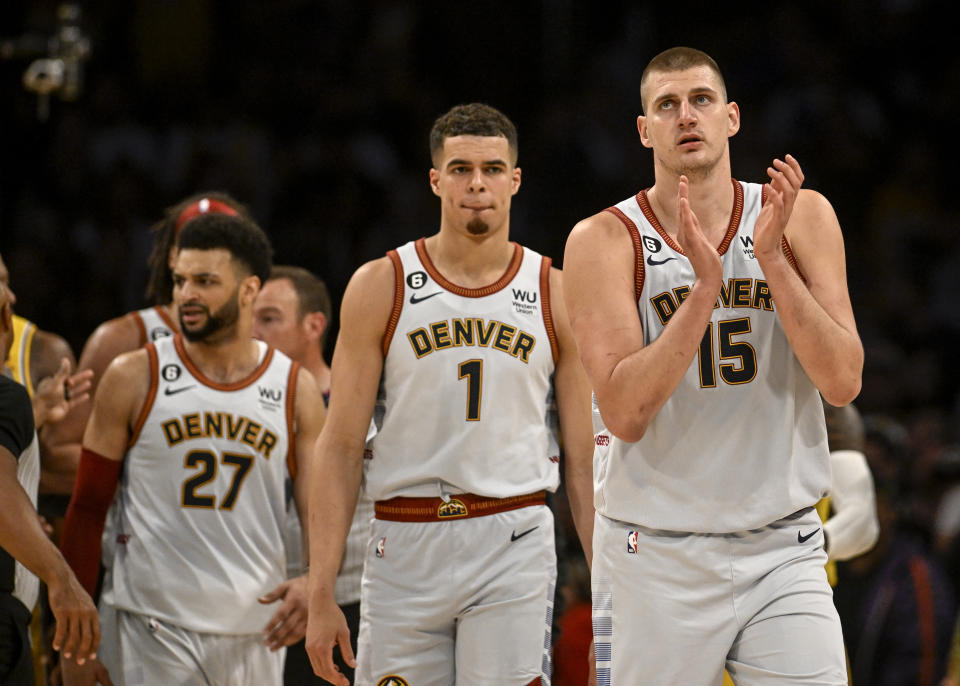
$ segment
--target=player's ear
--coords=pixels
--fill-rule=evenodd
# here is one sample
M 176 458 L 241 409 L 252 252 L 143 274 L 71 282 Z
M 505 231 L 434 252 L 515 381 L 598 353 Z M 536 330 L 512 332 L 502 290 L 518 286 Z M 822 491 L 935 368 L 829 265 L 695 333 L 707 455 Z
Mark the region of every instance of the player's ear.
M 439 184 L 439 172 L 435 168 L 431 168 L 429 172 L 429 180 L 432 192 L 438 196 L 440 195 Z
M 327 316 L 322 312 L 311 312 L 304 315 L 303 325 L 312 338 L 320 339 L 327 327 Z
M 521 184 L 522 170 L 518 167 L 514 167 L 512 171 L 512 190 L 511 194 L 513 195 L 517 193 L 519 189 Z
M 740 125 L 740 113 L 739 106 L 734 102 L 727 103 L 728 119 L 728 137 L 731 137 L 739 131 Z
M 637 118 L 637 127 L 643 147 L 652 148 L 652 144 L 648 132 L 646 117 L 640 114 Z
M 261 283 L 259 277 L 255 275 L 249 275 L 242 280 L 239 287 L 241 304 L 252 306 L 255 299 L 261 288 Z

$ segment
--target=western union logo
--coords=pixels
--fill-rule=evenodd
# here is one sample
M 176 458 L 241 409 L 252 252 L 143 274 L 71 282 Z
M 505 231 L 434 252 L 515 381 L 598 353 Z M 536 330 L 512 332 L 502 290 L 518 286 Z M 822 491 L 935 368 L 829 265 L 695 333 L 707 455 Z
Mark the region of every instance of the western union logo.
M 443 519 L 463 517 L 468 516 L 468 511 L 466 505 L 461 501 L 455 498 L 451 498 L 449 502 L 441 502 L 438 508 L 437 514 L 438 518 Z

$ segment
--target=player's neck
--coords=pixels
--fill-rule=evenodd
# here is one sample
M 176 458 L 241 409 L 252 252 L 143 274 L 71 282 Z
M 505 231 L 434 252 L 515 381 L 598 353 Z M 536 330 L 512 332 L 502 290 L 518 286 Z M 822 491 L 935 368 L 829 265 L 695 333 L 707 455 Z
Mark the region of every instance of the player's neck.
M 168 320 L 168 324 L 172 325 L 173 330 L 176 332 L 180 332 L 179 319 L 176 305 L 172 302 L 165 305 L 161 305 L 160 308 L 166 316 Z
M 514 245 L 509 241 L 507 227 L 504 226 L 489 235 L 483 236 L 467 236 L 452 229 L 448 230 L 443 229 L 438 233 L 426 239 L 425 246 L 430 259 L 434 265 L 446 279 L 455 284 L 467 288 L 480 288 L 496 282 L 508 269 L 514 254 Z
M 708 174 L 688 176 L 690 205 L 707 239 L 717 247 L 727 233 L 734 204 L 735 196 L 729 165 L 718 165 Z M 678 214 L 677 197 L 680 175 L 658 171 L 654 187 L 648 191 L 647 197 L 655 214 L 666 232 L 675 238 L 678 230 Z
M 225 384 L 236 383 L 249 377 L 260 364 L 260 347 L 248 332 L 246 336 L 237 335 L 228 338 L 193 342 L 183 338 L 184 348 L 191 361 L 203 374 L 216 383 Z

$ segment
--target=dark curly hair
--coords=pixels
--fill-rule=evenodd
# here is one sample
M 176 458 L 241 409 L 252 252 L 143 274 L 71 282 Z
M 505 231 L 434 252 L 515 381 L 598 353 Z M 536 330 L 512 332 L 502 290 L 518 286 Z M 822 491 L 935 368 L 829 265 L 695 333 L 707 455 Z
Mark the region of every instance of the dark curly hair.
M 178 231 L 194 218 L 208 212 L 223 213 L 227 207 L 237 215 L 253 220 L 247 208 L 229 195 L 222 192 L 207 192 L 193 195 L 164 210 L 164 218 L 153 225 L 151 230 L 154 235 L 153 247 L 148 261 L 149 275 L 145 295 L 147 301 L 155 305 L 168 305 L 172 300 L 173 279 L 169 266 L 169 254 L 175 243 Z M 206 209 L 200 209 L 203 200 L 207 200 Z
M 272 265 L 272 248 L 268 238 L 259 226 L 251 219 L 237 215 L 207 213 L 198 216 L 185 224 L 177 237 L 177 250 L 191 249 L 206 250 L 225 249 L 230 252 L 233 261 L 239 265 L 249 275 L 257 275 L 262 285 L 269 277 Z

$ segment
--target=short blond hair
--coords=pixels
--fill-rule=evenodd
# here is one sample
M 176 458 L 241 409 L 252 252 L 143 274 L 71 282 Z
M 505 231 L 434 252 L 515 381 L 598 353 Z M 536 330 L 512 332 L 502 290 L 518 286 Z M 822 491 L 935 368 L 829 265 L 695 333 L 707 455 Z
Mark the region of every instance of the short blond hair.
M 641 79 L 641 106 L 646 115 L 647 85 L 650 74 L 654 72 L 668 72 L 681 71 L 695 67 L 706 66 L 716 74 L 721 86 L 721 96 L 725 102 L 727 97 L 725 82 L 719 67 L 715 60 L 704 52 L 690 47 L 678 46 L 666 50 L 655 56 L 648 64 L 644 70 Z

